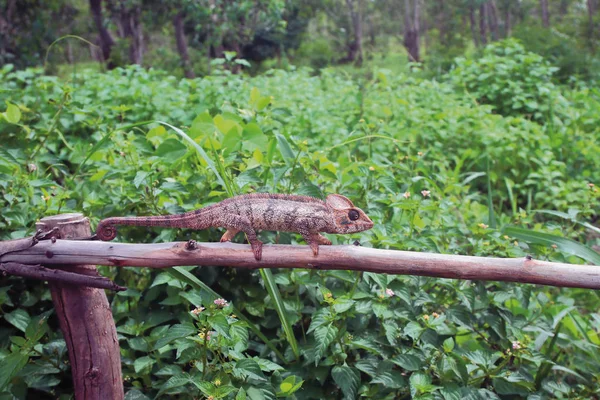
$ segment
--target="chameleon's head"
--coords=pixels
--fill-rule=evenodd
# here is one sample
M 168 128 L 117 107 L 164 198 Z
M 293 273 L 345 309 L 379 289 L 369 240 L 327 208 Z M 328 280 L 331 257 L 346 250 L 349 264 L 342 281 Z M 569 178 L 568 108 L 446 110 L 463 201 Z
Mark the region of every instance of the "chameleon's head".
M 359 208 L 355 207 L 349 199 L 343 196 L 336 194 L 332 194 L 326 197 L 326 205 L 332 210 L 334 221 L 334 228 L 328 233 L 351 233 L 358 232 L 370 229 L 373 227 L 373 223 L 367 215 Z

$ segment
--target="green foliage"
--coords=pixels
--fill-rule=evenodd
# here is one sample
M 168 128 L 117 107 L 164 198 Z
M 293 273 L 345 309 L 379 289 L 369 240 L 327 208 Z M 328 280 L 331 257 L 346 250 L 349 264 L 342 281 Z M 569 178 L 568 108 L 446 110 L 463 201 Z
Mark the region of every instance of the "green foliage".
M 558 68 L 553 67 L 539 55 L 526 51 L 520 43 L 512 38 L 487 46 L 482 57 L 474 59 L 459 58 L 456 62 L 456 67 L 450 75 L 454 84 L 465 89 L 479 102 L 492 105 L 495 111 L 505 116 L 526 116 L 535 120 L 539 121 L 551 114 L 552 110 L 561 106 L 561 98 L 555 87 L 551 82 L 552 75 Z
M 0 71 L 4 87 L 0 94 L 0 240 L 31 235 L 36 219 L 56 213 L 83 212 L 95 225 L 100 218 L 117 215 L 156 215 L 200 208 L 238 193 L 265 191 L 318 196 L 336 192 L 352 198 L 376 222 L 373 230 L 353 235 L 329 236 L 337 244 L 361 242 L 363 246 L 440 253 L 539 258 L 574 263 L 594 258 L 588 246 L 598 242 L 591 233 L 599 195 L 592 183 L 600 181 L 597 165 L 600 102 L 597 90 L 585 88 L 564 92 L 518 69 L 517 60 L 534 60 L 532 71 L 549 71 L 544 62 L 509 43 L 506 50 L 490 51 L 487 57 L 516 69 L 523 84 L 537 83 L 562 99 L 560 113 L 539 108 L 530 112 L 513 108 L 506 116 L 492 113 L 493 107 L 473 101 L 474 89 L 456 91 L 454 85 L 420 79 L 414 76 L 375 69 L 370 80 L 349 78 L 347 72 L 324 68 L 316 77 L 308 69 L 271 71 L 253 78 L 222 72 L 202 79 L 179 80 L 160 71 L 132 67 L 104 73 L 80 71 L 65 81 L 33 69 L 15 71 L 6 65 Z M 127 397 L 256 399 L 282 397 L 301 399 L 342 398 L 486 398 L 531 397 L 590 398 L 596 394 L 600 298 L 591 291 L 491 282 L 474 282 L 342 271 L 274 269 L 268 274 L 243 269 L 177 268 L 168 271 L 102 267 L 100 271 L 130 289 L 110 297 L 119 335 Z M 12 277 L 0 287 L 0 382 L 6 395 L 24 399 L 39 390 L 55 397 L 68 393 L 69 370 L 64 345 L 53 317 L 46 321 L 52 305 L 44 285 Z M 120 241 L 145 242 L 179 240 L 217 241 L 222 232 L 139 229 L 121 229 Z M 261 232 L 264 242 L 303 243 L 297 234 Z M 465 61 L 453 78 L 467 79 L 488 66 Z
M 294 55 L 294 59 L 297 65 L 306 65 L 316 69 L 320 69 L 330 65 L 332 62 L 334 57 L 334 53 L 329 42 L 322 38 L 318 38 L 311 41 L 304 41 Z

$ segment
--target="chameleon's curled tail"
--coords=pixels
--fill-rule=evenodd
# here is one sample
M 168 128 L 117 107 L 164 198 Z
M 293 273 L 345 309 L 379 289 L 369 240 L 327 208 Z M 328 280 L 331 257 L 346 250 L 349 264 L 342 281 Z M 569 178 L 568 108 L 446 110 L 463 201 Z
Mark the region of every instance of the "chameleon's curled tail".
M 100 240 L 105 241 L 111 241 L 116 237 L 117 231 L 116 227 L 106 220 L 102 220 L 99 224 L 96 231 L 96 235 Z

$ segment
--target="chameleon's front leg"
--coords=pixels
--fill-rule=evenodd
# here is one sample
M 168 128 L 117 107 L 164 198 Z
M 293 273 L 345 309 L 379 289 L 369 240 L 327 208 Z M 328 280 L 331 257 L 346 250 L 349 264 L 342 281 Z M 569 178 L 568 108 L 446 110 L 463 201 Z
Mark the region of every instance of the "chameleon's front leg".
M 300 232 L 304 239 L 309 245 L 312 250 L 314 255 L 317 256 L 319 249 L 319 244 L 326 245 L 332 245 L 331 241 L 326 238 L 317 232 L 312 232 L 304 230 Z

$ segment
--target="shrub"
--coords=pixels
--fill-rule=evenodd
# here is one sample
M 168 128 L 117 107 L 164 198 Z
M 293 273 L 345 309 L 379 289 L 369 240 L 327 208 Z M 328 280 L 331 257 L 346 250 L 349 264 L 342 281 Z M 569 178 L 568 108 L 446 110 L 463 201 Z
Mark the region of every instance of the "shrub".
M 531 52 L 527 52 L 519 42 L 513 39 L 507 39 L 487 46 L 482 57 L 477 59 L 457 58 L 456 67 L 450 74 L 451 81 L 459 88 L 463 88 L 479 102 L 492 105 L 497 113 L 507 116 L 526 116 L 538 121 L 547 116 L 552 110 L 556 111 L 556 103 L 560 103 L 561 97 L 551 80 L 553 73 L 558 69 L 552 66 L 540 56 Z

